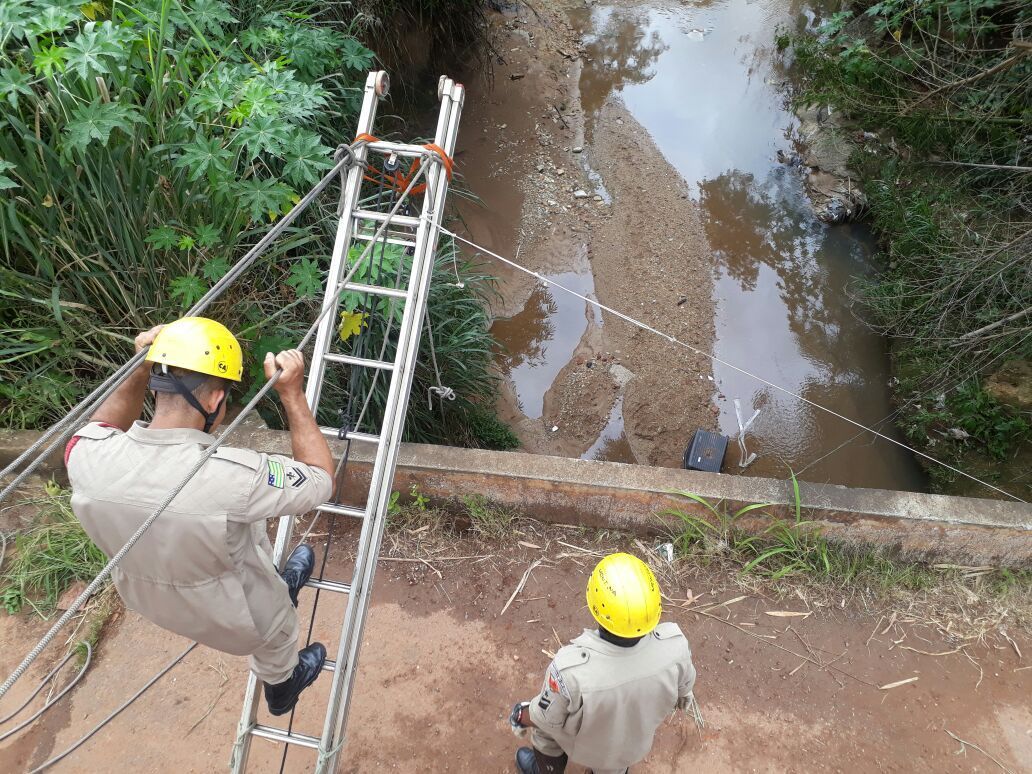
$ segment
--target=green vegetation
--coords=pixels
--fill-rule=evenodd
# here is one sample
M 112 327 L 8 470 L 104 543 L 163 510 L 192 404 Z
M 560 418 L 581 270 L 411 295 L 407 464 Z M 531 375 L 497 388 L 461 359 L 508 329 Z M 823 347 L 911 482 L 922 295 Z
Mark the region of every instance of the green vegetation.
M 59 417 L 95 383 L 128 357 L 135 332 L 181 314 L 331 166 L 332 147 L 350 140 L 361 85 L 375 55 L 356 38 L 360 25 L 372 22 L 351 6 L 329 12 L 314 3 L 288 0 L 249 3 L 218 0 L 147 0 L 82 3 L 78 0 L 0 0 L 0 379 L 0 425 L 42 427 Z M 316 311 L 335 225 L 332 194 L 281 237 L 272 251 L 207 313 L 239 332 L 249 351 L 252 381 L 266 352 L 293 344 Z M 429 307 L 444 382 L 459 394 L 459 400 L 428 408 L 425 389 L 436 381 L 424 367 L 417 376 L 407 436 L 421 440 L 484 443 L 463 413 L 491 403 L 495 386 L 487 370 L 491 345 L 482 304 L 490 282 L 464 265 L 464 287 L 456 287 L 453 268 L 441 258 Z M 385 379 L 373 399 L 383 402 Z
M 513 511 L 490 501 L 486 497 L 479 495 L 470 495 L 462 498 L 464 509 L 470 520 L 472 529 L 482 537 L 488 539 L 495 539 L 504 537 L 509 533 L 517 516 Z
M 15 538 L 6 571 L 0 578 L 0 595 L 8 613 L 13 614 L 19 611 L 27 604 L 43 617 L 53 611 L 62 593 L 74 582 L 92 580 L 107 562 L 107 558 L 90 540 L 71 511 L 70 493 L 56 487 L 48 487 L 48 494 L 42 505 L 35 525 Z
M 999 405 L 982 390 L 982 380 L 1010 359 L 1032 357 L 1032 212 L 1032 144 L 1032 42 L 1025 40 L 1032 19 L 1032 5 L 1020 0 L 929 0 L 919 3 L 903 0 L 862 1 L 832 16 L 814 33 L 779 39 L 781 47 L 791 46 L 804 82 L 797 98 L 804 104 L 828 106 L 845 119 L 852 136 L 864 136 L 852 161 L 869 201 L 869 218 L 884 244 L 883 270 L 875 279 L 857 284 L 856 295 L 879 330 L 892 337 L 903 426 L 911 440 L 950 462 L 977 448 L 987 461 L 984 474 L 1018 488 L 1001 463 L 1032 439 L 1032 417 L 1021 409 Z M 947 487 L 952 480 L 936 465 L 934 484 Z
M 741 574 L 758 576 L 775 581 L 792 577 L 807 577 L 840 585 L 863 584 L 880 589 L 900 588 L 919 590 L 931 584 L 937 576 L 933 571 L 917 563 L 898 561 L 882 553 L 854 548 L 828 541 L 814 523 L 804 518 L 797 479 L 793 476 L 792 518 L 784 519 L 769 514 L 770 504 L 754 504 L 733 512 L 696 494 L 685 491 L 671 492 L 702 505 L 709 512 L 706 518 L 677 509 L 665 511 L 662 515 L 675 517 L 681 521 L 680 528 L 671 535 L 677 554 L 698 559 L 718 560 L 738 567 Z M 739 523 L 741 517 L 754 511 L 770 522 L 761 532 L 747 532 Z

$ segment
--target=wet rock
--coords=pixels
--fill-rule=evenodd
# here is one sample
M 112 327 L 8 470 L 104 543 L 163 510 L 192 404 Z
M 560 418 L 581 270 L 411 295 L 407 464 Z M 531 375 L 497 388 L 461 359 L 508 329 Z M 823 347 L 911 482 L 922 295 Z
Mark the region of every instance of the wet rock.
M 801 149 L 799 158 L 808 170 L 804 183 L 817 217 L 827 223 L 841 223 L 855 218 L 866 205 L 866 197 L 852 181 L 852 173 L 849 167 L 849 159 L 855 147 L 851 134 L 842 125 L 838 115 L 821 108 L 800 111 L 798 115 L 800 120 L 797 142 Z M 788 154 L 779 153 L 779 160 L 786 159 L 785 163 L 793 163 Z
M 572 148 L 572 152 L 576 154 L 582 153 L 584 148 L 580 146 L 576 146 Z
M 574 198 L 579 199 L 583 199 L 588 198 L 589 194 L 585 190 L 581 189 L 574 190 Z
M 618 387 L 624 387 L 630 380 L 634 378 L 634 373 L 625 367 L 614 363 L 610 365 L 609 370 L 610 375 L 612 376 Z
M 1006 363 L 996 372 L 985 380 L 984 389 L 994 398 L 1001 403 L 1023 412 L 1032 411 L 1032 361 L 1026 360 L 1013 360 Z

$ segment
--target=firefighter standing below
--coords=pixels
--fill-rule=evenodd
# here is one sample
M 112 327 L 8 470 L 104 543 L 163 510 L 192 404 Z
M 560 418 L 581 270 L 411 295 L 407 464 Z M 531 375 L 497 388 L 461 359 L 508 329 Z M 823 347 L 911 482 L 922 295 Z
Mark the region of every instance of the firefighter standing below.
M 288 514 L 303 514 L 331 497 L 334 460 L 303 395 L 304 360 L 297 349 L 266 356 L 264 368 L 267 377 L 282 368 L 276 388 L 289 423 L 294 458 L 222 446 L 210 457 L 112 572 L 114 583 L 125 604 L 158 625 L 220 651 L 251 656 L 251 670 L 265 683 L 265 695 L 271 714 L 282 715 L 295 706 L 300 693 L 316 679 L 326 659 L 325 647 L 316 642 L 298 652 L 297 596 L 314 568 L 314 553 L 308 545 L 299 546 L 277 573 L 266 531 L 266 520 Z M 115 554 L 192 468 L 214 439 L 210 433 L 224 420 L 227 390 L 242 377 L 243 361 L 239 343 L 222 324 L 203 318 L 185 318 L 140 334 L 136 339 L 137 351 L 150 346 L 145 362 L 122 383 L 71 439 L 64 455 L 73 491 L 72 508 L 88 534 L 107 555 Z M 149 424 L 139 421 L 147 388 L 155 393 L 155 415 Z
M 514 706 L 510 721 L 515 731 L 533 727 L 533 748 L 521 747 L 516 754 L 517 770 L 523 774 L 560 774 L 569 760 L 590 768 L 594 774 L 621 774 L 648 754 L 658 725 L 677 708 L 688 708 L 696 675 L 688 643 L 677 624 L 670 622 L 660 624 L 661 600 L 657 580 L 644 562 L 628 554 L 618 552 L 602 559 L 591 574 L 586 593 L 589 608 L 598 625 L 597 631 L 588 630 L 558 651 L 547 671 L 541 692 L 530 701 Z

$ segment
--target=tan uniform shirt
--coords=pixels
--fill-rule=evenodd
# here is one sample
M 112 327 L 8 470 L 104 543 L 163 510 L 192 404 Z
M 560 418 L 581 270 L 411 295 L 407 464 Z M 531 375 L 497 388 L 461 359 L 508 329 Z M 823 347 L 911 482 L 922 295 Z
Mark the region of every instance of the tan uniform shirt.
M 287 625 L 293 625 L 295 615 L 286 586 L 273 564 L 265 524 L 267 518 L 304 513 L 330 498 L 333 483 L 328 473 L 280 455 L 269 455 L 245 449 L 219 447 L 113 571 L 115 586 L 127 605 L 160 626 L 234 656 L 252 653 Z M 193 429 L 152 430 L 139 421 L 126 432 L 94 422 L 76 432 L 65 455 L 73 491 L 72 508 L 87 533 L 108 556 L 115 554 L 192 468 L 214 437 Z
M 661 722 L 673 712 L 678 699 L 692 692 L 695 676 L 689 644 L 676 623 L 663 623 L 632 647 L 624 648 L 604 641 L 596 631 L 588 630 L 558 651 L 546 674 L 542 691 L 529 703 L 530 718 L 539 731 L 558 745 L 574 762 L 596 769 L 622 770 L 642 760 L 652 747 L 654 735 Z M 547 754 L 560 754 L 557 750 L 541 750 Z

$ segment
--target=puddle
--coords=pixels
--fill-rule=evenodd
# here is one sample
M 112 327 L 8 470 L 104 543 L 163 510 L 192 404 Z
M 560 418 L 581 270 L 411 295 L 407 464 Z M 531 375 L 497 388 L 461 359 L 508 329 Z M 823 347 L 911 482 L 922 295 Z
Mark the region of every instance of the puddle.
M 721 2 L 684 2 L 668 7 L 614 7 L 599 5 L 575 13 L 574 23 L 582 32 L 587 52 L 580 83 L 589 146 L 594 115 L 611 95 L 617 94 L 683 178 L 701 207 L 704 225 L 714 253 L 714 292 L 717 309 L 715 354 L 858 421 L 892 433 L 886 345 L 850 312 L 849 284 L 870 271 L 871 239 L 859 226 L 827 227 L 815 219 L 806 201 L 797 172 L 776 162 L 777 150 L 791 151 L 792 114 L 786 109 L 782 75 L 775 66 L 774 34 L 778 26 L 799 29 L 814 21 L 815 12 L 791 0 L 725 0 Z M 747 447 L 761 456 L 748 470 L 753 475 L 784 475 L 787 464 L 811 481 L 899 489 L 923 489 L 923 477 L 911 454 L 885 442 L 860 439 L 819 461 L 820 457 L 856 435 L 857 429 L 718 363 L 714 371 L 720 430 L 735 439 L 738 429 L 732 400 L 740 398 L 746 417 L 757 407 L 762 411 L 747 437 Z M 726 470 L 737 470 L 737 444 L 731 443 Z
M 623 396 L 619 396 L 615 402 L 612 408 L 606 424 L 596 441 L 581 457 L 581 459 L 618 462 L 634 464 L 636 459 L 624 432 L 623 405 Z
M 552 289 L 540 282 L 532 292 L 523 310 L 511 318 L 496 320 L 491 331 L 504 348 L 499 353 L 497 362 L 502 375 L 511 380 L 521 412 L 531 419 L 541 418 L 543 411 L 544 396 L 559 373 L 572 357 L 589 323 L 589 316 L 599 324 L 595 306 L 590 313 L 585 302 L 565 292 Z M 590 298 L 595 290 L 591 273 L 566 272 L 547 276 L 547 278 Z

